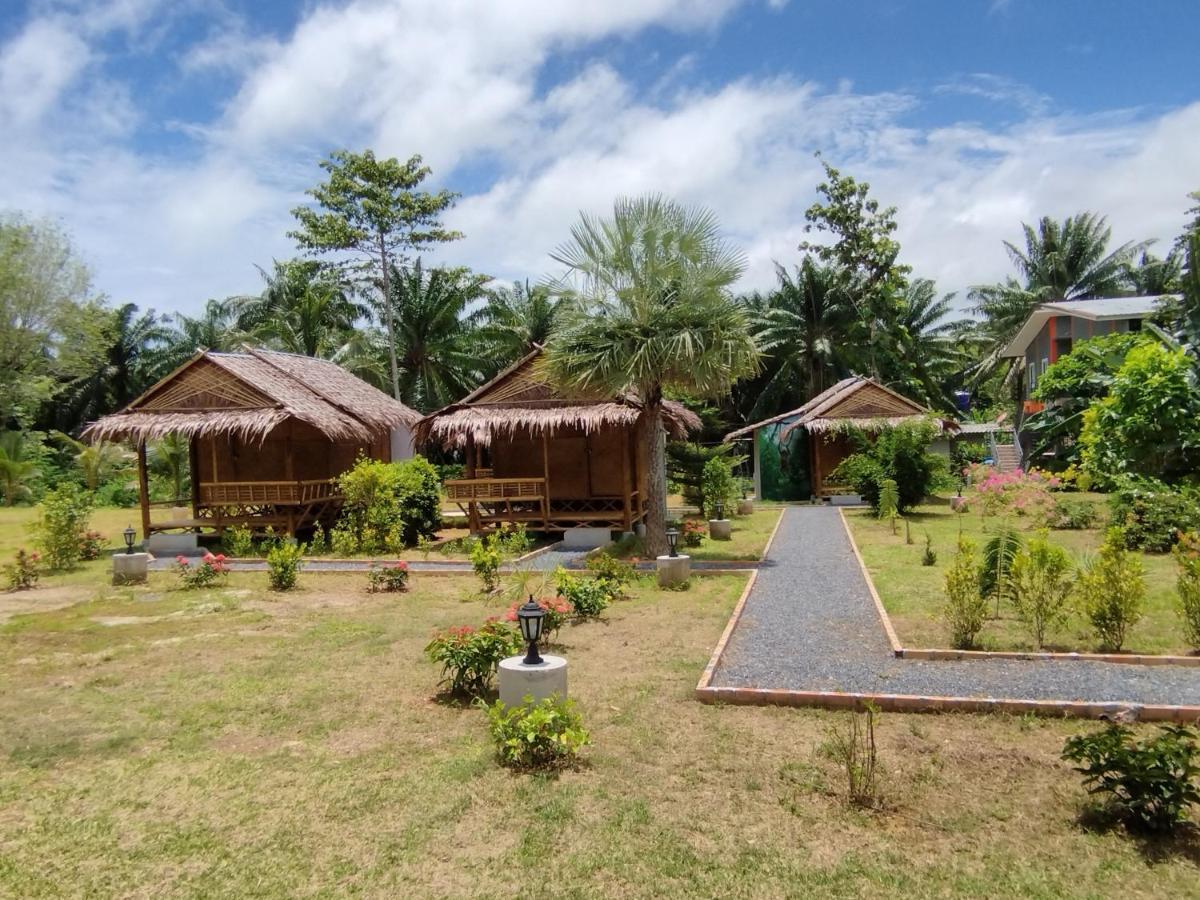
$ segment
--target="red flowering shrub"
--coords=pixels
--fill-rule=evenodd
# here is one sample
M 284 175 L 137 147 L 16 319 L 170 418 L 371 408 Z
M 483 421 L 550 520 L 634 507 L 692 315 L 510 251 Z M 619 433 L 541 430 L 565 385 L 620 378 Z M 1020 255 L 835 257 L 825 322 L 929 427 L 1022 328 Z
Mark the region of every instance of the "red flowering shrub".
M 448 685 L 451 692 L 461 696 L 480 696 L 488 689 L 500 662 L 504 659 L 517 653 L 522 645 L 519 633 L 509 625 L 490 618 L 486 623 L 478 628 L 459 626 L 435 633 L 425 650 L 431 661 L 442 664 L 442 683 Z
M 983 509 L 984 514 L 988 516 L 1009 513 L 1041 520 L 1046 518 L 1055 506 L 1051 491 L 1059 486 L 1057 479 L 1037 471 L 1025 472 L 1020 469 L 1005 473 L 991 467 L 977 465 L 970 467 L 967 471 Z
M 95 530 L 87 530 L 80 540 L 80 559 L 87 561 L 99 559 L 104 545 L 106 542 L 104 536 L 99 532 Z
M 409 577 L 409 568 L 407 563 L 402 560 L 395 563 L 378 566 L 372 566 L 368 574 L 368 592 L 372 593 L 381 592 L 401 592 L 406 590 Z
M 561 596 L 537 598 L 535 602 L 547 613 L 543 623 L 543 640 L 548 643 L 553 640 L 561 626 L 567 622 L 573 611 L 571 604 Z M 505 616 L 506 621 L 514 623 L 518 621 L 517 611 L 522 602 L 514 602 L 509 608 Z
M 27 590 L 36 587 L 40 574 L 40 563 L 41 557 L 38 552 L 30 553 L 21 548 L 16 554 L 14 562 L 4 567 L 10 590 Z
M 225 580 L 228 574 L 228 568 L 224 554 L 215 555 L 207 551 L 198 563 L 193 563 L 181 555 L 177 556 L 174 568 L 177 573 L 181 587 L 185 589 L 200 589 L 210 587 Z
M 701 546 L 707 534 L 707 526 L 702 520 L 696 519 L 683 520 L 681 531 L 681 543 L 683 547 L 693 548 Z

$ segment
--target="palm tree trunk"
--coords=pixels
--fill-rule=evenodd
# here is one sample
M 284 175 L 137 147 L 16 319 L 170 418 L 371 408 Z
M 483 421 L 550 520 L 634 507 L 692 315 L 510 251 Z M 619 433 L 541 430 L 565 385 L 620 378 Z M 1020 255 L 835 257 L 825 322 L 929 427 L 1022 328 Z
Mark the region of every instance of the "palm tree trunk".
M 661 390 L 654 398 L 645 404 L 638 422 L 638 445 L 644 482 L 646 509 L 646 530 L 645 545 L 647 553 L 654 556 L 662 555 L 667 552 L 666 533 L 666 512 L 667 504 L 665 466 L 665 432 L 662 422 Z

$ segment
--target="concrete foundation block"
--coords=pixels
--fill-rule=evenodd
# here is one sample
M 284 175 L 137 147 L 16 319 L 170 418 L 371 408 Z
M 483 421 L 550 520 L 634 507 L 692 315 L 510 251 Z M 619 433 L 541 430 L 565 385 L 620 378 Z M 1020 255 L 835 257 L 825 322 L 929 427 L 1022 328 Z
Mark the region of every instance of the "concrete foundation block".
M 541 665 L 530 666 L 523 664 L 523 656 L 514 656 L 501 661 L 498 668 L 499 699 L 507 706 L 521 705 L 527 696 L 536 702 L 557 694 L 564 701 L 568 695 L 567 660 L 559 656 L 543 655 Z
M 830 504 L 833 506 L 856 506 L 863 505 L 863 501 L 860 495 L 854 494 L 849 494 L 845 495 L 834 495 L 830 497 Z
M 754 511 L 754 501 L 751 499 L 740 499 L 737 503 L 737 515 L 742 516 L 746 516 L 751 515 Z
M 677 587 L 687 582 L 690 577 L 690 557 L 682 554 L 675 557 L 667 555 L 657 557 L 657 581 L 659 586 L 667 588 Z
M 968 497 L 956 496 L 950 499 L 950 506 L 952 510 L 956 512 L 966 510 L 968 507 Z
M 579 527 L 565 530 L 563 538 L 563 549 L 569 549 L 584 550 L 595 549 L 606 545 L 611 542 L 611 532 L 608 528 L 592 527 Z
M 124 585 L 145 583 L 147 579 L 148 565 L 152 555 L 144 552 L 130 553 L 115 553 L 112 558 L 112 585 Z
M 727 541 L 731 540 L 732 534 L 731 520 L 727 519 L 713 519 L 708 521 L 710 538 L 714 540 Z
M 174 533 L 158 532 L 151 535 L 146 542 L 146 547 L 149 552 L 157 556 L 196 555 L 201 554 L 197 536 L 194 532 Z

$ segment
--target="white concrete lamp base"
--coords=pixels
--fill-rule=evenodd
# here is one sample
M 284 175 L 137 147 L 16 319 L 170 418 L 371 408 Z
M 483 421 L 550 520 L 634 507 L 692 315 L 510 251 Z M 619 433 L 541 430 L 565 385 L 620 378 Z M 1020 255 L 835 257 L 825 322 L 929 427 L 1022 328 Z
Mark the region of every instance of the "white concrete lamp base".
M 714 519 L 708 521 L 710 538 L 714 540 L 727 541 L 731 540 L 732 534 L 731 520 L 727 519 Z
M 751 499 L 742 499 L 737 501 L 737 515 L 742 516 L 752 515 L 754 511 L 754 501 Z
M 686 555 L 680 555 L 673 557 L 666 555 L 656 557 L 657 567 L 657 581 L 660 587 L 669 588 L 674 588 L 686 583 L 690 577 L 690 557 Z
M 566 658 L 550 655 L 543 655 L 541 665 L 524 665 L 524 655 L 507 658 L 501 661 L 498 670 L 499 700 L 507 706 L 517 706 L 525 702 L 527 697 L 536 702 L 554 695 L 565 701 L 568 694 L 568 664 Z
M 112 556 L 112 585 L 124 585 L 145 583 L 147 579 L 148 563 L 152 557 L 149 553 L 141 552 L 129 554 L 129 553 L 118 552 Z

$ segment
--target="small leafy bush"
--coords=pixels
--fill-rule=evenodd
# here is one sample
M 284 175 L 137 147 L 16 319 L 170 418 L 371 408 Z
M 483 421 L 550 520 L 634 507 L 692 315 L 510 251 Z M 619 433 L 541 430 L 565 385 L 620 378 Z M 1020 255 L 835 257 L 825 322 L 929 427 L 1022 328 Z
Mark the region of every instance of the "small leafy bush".
M 945 467 L 943 459 L 927 451 L 937 432 L 935 426 L 927 421 L 901 424 L 871 435 L 856 429 L 848 434 L 857 449 L 838 465 L 829 477 L 836 482 L 847 484 L 878 512 L 880 502 L 880 493 L 884 480 L 891 479 L 898 487 L 897 513 L 902 514 L 921 502 L 931 491 Z
M 180 555 L 176 557 L 174 568 L 180 585 L 184 589 L 202 589 L 211 587 L 226 580 L 228 573 L 225 556 L 207 552 L 198 563 L 191 563 L 187 557 Z
M 559 594 L 570 603 L 577 619 L 592 619 L 599 618 L 612 602 L 619 588 L 606 579 L 576 576 L 560 566 L 555 573 L 555 581 Z
M 98 531 L 89 529 L 84 532 L 80 542 L 80 560 L 89 561 L 100 559 L 103 549 L 107 542 L 103 534 Z
M 936 565 L 937 559 L 937 554 L 932 545 L 932 537 L 926 532 L 924 550 L 922 556 L 922 565 L 927 567 Z
M 509 707 L 498 701 L 487 706 L 489 727 L 500 761 L 507 766 L 519 769 L 553 769 L 565 767 L 575 762 L 582 748 L 591 741 L 573 701 L 552 696 L 536 703 L 530 697 L 522 704 Z
M 634 581 L 635 571 L 633 565 L 607 552 L 599 552 L 588 559 L 588 568 L 596 579 L 607 581 L 610 585 L 616 597 L 624 596 L 624 589 Z
M 1187 640 L 1191 647 L 1200 649 L 1200 535 L 1190 532 L 1181 536 L 1173 552 L 1177 565 L 1177 577 L 1178 607 Z
M 680 545 L 686 548 L 699 548 L 707 537 L 707 529 L 705 523 L 697 519 L 688 519 L 683 521 L 680 530 Z
M 432 662 L 442 664 L 441 683 L 447 685 L 451 693 L 460 696 L 480 696 L 488 690 L 500 662 L 518 652 L 522 645 L 519 632 L 500 621 L 490 620 L 478 628 L 459 626 L 436 633 L 424 650 Z
M 497 544 L 502 556 L 506 558 L 515 558 L 529 552 L 533 544 L 532 540 L 529 536 L 526 527 L 523 523 L 503 523 L 496 534 Z
M 333 530 L 334 549 L 344 553 L 376 553 L 394 551 L 415 543 L 421 535 L 432 537 L 441 525 L 441 485 L 435 468 L 421 456 L 400 462 L 387 463 L 360 457 L 353 468 L 338 478 L 339 489 L 344 498 L 341 517 Z
M 71 482 L 63 482 L 57 487 L 47 492 L 42 501 L 42 513 L 36 528 L 38 543 L 50 568 L 57 570 L 73 569 L 82 557 L 84 540 L 92 508 L 90 497 L 78 486 Z
M 543 621 L 543 631 L 542 640 L 548 643 L 554 640 L 559 630 L 570 618 L 573 612 L 572 608 L 568 600 L 561 596 L 536 598 L 535 602 L 545 611 L 546 615 Z M 517 611 L 524 602 L 519 600 L 512 603 L 506 612 L 505 621 L 512 623 L 518 623 Z
M 975 543 L 965 536 L 960 536 L 955 558 L 945 575 L 945 589 L 947 600 L 942 614 L 950 628 L 953 646 L 958 649 L 972 649 L 976 644 L 978 634 L 983 629 L 989 606 L 980 591 L 979 571 L 975 559 Z
M 1143 563 L 1137 555 L 1124 549 L 1125 539 L 1120 528 L 1109 529 L 1105 540 L 1097 554 L 1085 564 L 1080 574 L 1076 588 L 1081 606 L 1099 640 L 1100 648 L 1107 651 L 1119 651 L 1123 646 L 1129 631 L 1141 618 L 1147 590 Z
M 1190 489 L 1176 490 L 1160 481 L 1148 478 L 1128 478 L 1119 482 L 1109 496 L 1111 523 L 1122 528 L 1126 548 L 1163 552 L 1171 549 L 1181 532 L 1200 531 L 1200 502 L 1195 491 Z
M 1200 771 L 1196 761 L 1197 751 L 1194 732 L 1182 726 L 1162 726 L 1155 736 L 1138 742 L 1129 728 L 1118 724 L 1111 724 L 1101 731 L 1067 738 L 1061 758 L 1078 764 L 1073 768 L 1084 776 L 1084 785 L 1089 794 L 1102 798 L 1106 812 L 1133 831 L 1169 832 L 1186 820 L 1189 808 L 1200 800 L 1196 779 Z
M 1056 496 L 1053 506 L 1047 515 L 1047 523 L 1050 528 L 1061 530 L 1079 530 L 1091 528 L 1096 524 L 1099 518 L 1099 511 L 1095 503 L 1085 499 L 1067 496 Z
M 704 506 L 703 512 L 710 518 L 716 518 L 716 506 L 719 501 L 723 508 L 723 516 L 732 512 L 739 492 L 738 483 L 734 476 L 731 461 L 723 456 L 714 456 L 704 464 L 701 477 L 701 488 Z
M 1039 648 L 1044 647 L 1046 636 L 1065 625 L 1069 614 L 1069 601 L 1073 588 L 1074 568 L 1066 552 L 1048 541 L 1046 534 L 1042 532 L 1030 539 L 1026 546 L 1017 553 L 1013 561 L 1011 575 L 1013 604 L 1020 619 L 1029 629 Z
M 1025 472 L 1019 469 L 1003 473 L 992 467 L 973 467 L 971 476 L 976 495 L 980 501 L 984 514 L 988 516 L 1011 514 L 1044 520 L 1054 505 L 1055 499 L 1051 492 L 1058 487 L 1057 479 L 1036 470 Z
M 290 537 L 273 545 L 267 554 L 268 580 L 271 589 L 277 591 L 289 591 L 296 587 L 305 547 Z
M 501 540 L 498 532 L 493 532 L 471 542 L 469 554 L 473 569 L 482 582 L 484 591 L 490 593 L 497 589 L 499 582 L 499 571 L 503 558 L 501 547 Z
M 899 513 L 900 496 L 897 484 L 893 479 L 885 478 L 880 482 L 876 514 L 879 519 L 894 520 Z
M 28 590 L 35 588 L 40 577 L 40 554 L 35 551 L 31 553 L 22 548 L 17 551 L 13 563 L 5 565 L 4 570 L 10 591 Z
M 368 593 L 391 592 L 401 592 L 406 591 L 410 574 L 407 562 L 403 560 L 380 566 L 372 566 L 368 573 Z
M 254 551 L 252 532 L 248 526 L 242 525 L 237 525 L 226 529 L 221 538 L 223 547 L 228 555 L 237 558 L 244 558 L 252 556 Z
M 876 707 L 868 703 L 864 711 L 852 713 L 845 727 L 834 725 L 828 730 L 827 739 L 822 748 L 825 754 L 840 766 L 845 776 L 847 787 L 847 799 L 853 805 L 864 808 L 875 808 L 880 800 L 879 770 L 875 731 L 878 715 Z

